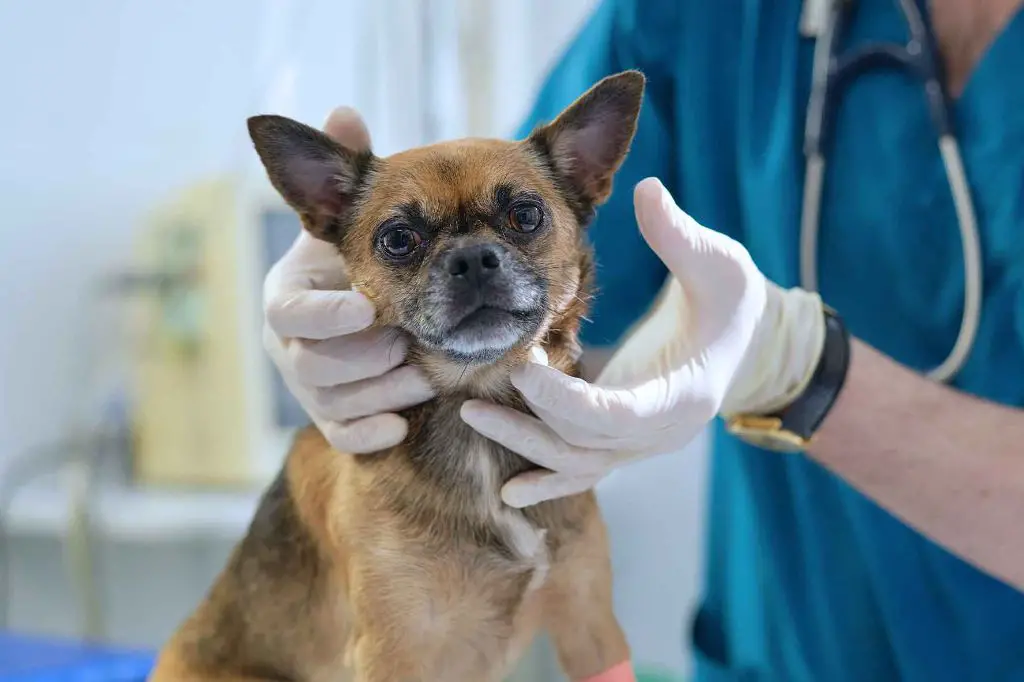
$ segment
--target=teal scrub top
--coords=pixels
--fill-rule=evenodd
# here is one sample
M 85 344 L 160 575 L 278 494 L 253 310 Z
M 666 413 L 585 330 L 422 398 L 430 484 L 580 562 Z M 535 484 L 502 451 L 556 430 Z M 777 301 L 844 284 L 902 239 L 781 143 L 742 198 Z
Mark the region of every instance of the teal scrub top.
M 782 456 L 743 445 L 714 427 L 705 584 L 701 605 L 690 632 L 699 682 L 1024 681 L 1024 594 L 982 573 L 921 536 L 806 457 Z M 585 337 L 590 344 L 612 344 L 645 309 L 662 284 L 666 270 L 637 234 L 632 203 L 632 186 L 645 176 L 658 176 L 695 220 L 744 242 L 765 275 L 783 286 L 798 286 L 798 230 L 804 167 L 802 137 L 813 45 L 798 35 L 800 0 L 604 0 L 546 79 L 525 130 L 552 117 L 600 78 L 626 68 L 640 68 L 650 79 L 634 147 L 616 179 L 615 191 L 591 228 L 597 254 L 599 295 Z M 964 278 L 957 222 L 921 85 L 903 74 L 879 72 L 862 76 L 846 88 L 832 139 L 821 220 L 819 279 L 823 299 L 841 312 L 855 335 L 913 369 L 936 367 L 952 347 L 961 319 Z M 952 110 L 979 216 L 984 258 L 984 308 L 978 337 L 968 362 L 954 382 L 959 389 L 1004 403 L 1024 407 L 1024 19 L 1022 11 L 990 46 Z M 893 0 L 864 0 L 851 28 L 851 42 L 906 39 L 906 25 Z

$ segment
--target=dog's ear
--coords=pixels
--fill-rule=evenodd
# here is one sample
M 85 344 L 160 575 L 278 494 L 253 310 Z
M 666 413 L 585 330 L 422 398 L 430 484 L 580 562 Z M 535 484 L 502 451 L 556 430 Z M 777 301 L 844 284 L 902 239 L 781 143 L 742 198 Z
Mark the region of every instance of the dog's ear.
M 577 195 L 576 199 L 591 207 L 604 202 L 611 191 L 612 179 L 625 157 L 635 133 L 645 85 L 645 77 L 638 71 L 627 71 L 604 78 L 567 108 L 551 123 L 535 130 L 529 140 L 546 155 L 557 174 L 569 183 L 570 187 Z
M 369 150 L 353 151 L 342 146 L 320 131 L 285 117 L 273 115 L 262 115 L 249 118 L 247 123 L 250 136 L 271 182 L 288 204 L 300 214 L 306 227 L 314 236 L 327 241 L 338 242 L 356 201 L 371 169 L 374 157 Z

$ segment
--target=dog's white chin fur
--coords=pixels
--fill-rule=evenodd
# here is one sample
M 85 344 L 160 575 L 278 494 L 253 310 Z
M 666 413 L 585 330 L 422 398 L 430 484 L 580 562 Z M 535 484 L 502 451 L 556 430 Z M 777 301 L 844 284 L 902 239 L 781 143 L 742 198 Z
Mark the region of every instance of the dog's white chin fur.
M 520 333 L 515 329 L 504 327 L 498 327 L 479 332 L 458 334 L 446 340 L 444 346 L 445 351 L 465 356 L 474 356 L 507 351 L 520 341 Z

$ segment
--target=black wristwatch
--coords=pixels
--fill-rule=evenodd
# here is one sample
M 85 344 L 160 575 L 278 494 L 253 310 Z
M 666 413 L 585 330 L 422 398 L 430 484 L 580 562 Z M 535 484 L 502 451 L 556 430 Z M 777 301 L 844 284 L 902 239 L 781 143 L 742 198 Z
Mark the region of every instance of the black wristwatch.
M 844 385 L 850 362 L 850 336 L 841 318 L 833 309 L 823 306 L 823 313 L 825 320 L 825 338 L 822 353 L 815 371 L 807 387 L 798 397 L 785 407 L 771 414 L 739 414 L 726 417 L 726 429 L 746 442 L 768 449 L 783 452 L 800 452 L 805 450 L 823 421 L 833 406 Z

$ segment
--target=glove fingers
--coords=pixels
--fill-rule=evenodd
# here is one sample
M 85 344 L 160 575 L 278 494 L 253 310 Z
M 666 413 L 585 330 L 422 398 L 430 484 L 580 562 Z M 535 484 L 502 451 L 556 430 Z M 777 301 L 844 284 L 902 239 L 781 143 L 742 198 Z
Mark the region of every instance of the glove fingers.
M 375 310 L 371 302 L 361 293 L 348 290 L 329 290 L 303 289 L 283 292 L 268 300 L 265 311 L 267 323 L 279 337 L 285 338 L 323 340 L 364 330 L 372 324 L 375 318 Z
M 584 428 L 562 421 L 556 416 L 535 408 L 536 415 L 561 438 L 577 450 L 576 458 L 588 457 L 588 465 L 611 468 L 622 462 L 675 451 L 686 445 L 689 434 L 673 426 L 657 427 L 653 425 L 626 435 L 608 435 L 597 430 Z M 572 460 L 568 460 L 565 467 L 580 468 Z
M 538 417 L 578 452 L 577 458 L 586 457 L 588 466 L 603 467 L 606 471 L 614 470 L 623 463 L 679 451 L 703 429 L 704 423 L 699 423 L 691 429 L 684 423 L 669 423 L 659 426 L 652 424 L 625 435 L 605 435 L 593 429 L 580 428 L 575 425 L 561 421 L 558 417 L 537 408 L 533 408 Z M 565 469 L 574 471 L 580 468 L 578 459 L 566 461 Z
M 648 178 L 637 184 L 634 194 L 637 222 L 646 241 L 690 295 L 722 303 L 736 296 L 736 290 L 746 279 L 743 269 L 749 259 L 743 248 L 725 235 L 703 227 L 678 206 L 666 188 L 656 178 Z
M 463 404 L 460 413 L 463 421 L 479 433 L 489 439 L 528 459 L 535 464 L 551 469 L 558 469 L 566 464 L 568 446 L 543 422 L 534 417 L 515 410 L 479 400 L 469 400 Z
M 658 180 L 649 177 L 637 185 L 635 191 L 636 216 L 644 238 L 681 284 L 692 303 L 691 347 L 702 349 L 703 365 L 717 368 L 719 358 L 738 358 L 749 343 L 752 328 L 764 307 L 765 291 L 764 279 L 743 247 L 725 235 L 703 227 L 678 207 L 669 193 Z
M 530 471 L 515 477 L 506 483 L 501 490 L 502 499 L 507 505 L 517 508 L 527 507 L 541 502 L 581 493 L 593 488 L 601 478 L 597 476 L 586 476 L 582 477 L 547 471 Z
M 385 450 L 401 443 L 407 435 L 408 425 L 405 419 L 393 413 L 385 413 L 358 419 L 347 423 L 317 420 L 317 424 L 327 441 L 339 452 L 354 454 L 368 454 Z
M 373 415 L 398 411 L 422 403 L 434 397 L 434 391 L 420 369 L 406 365 L 388 372 L 381 376 L 346 384 L 316 389 L 312 399 L 314 408 L 318 414 L 327 419 L 344 422 Z
M 267 323 L 280 338 L 323 339 L 359 330 L 371 325 L 375 315 L 372 303 L 362 295 L 351 291 L 345 262 L 334 247 L 313 237 L 303 230 L 286 253 L 271 267 L 265 279 L 263 292 L 264 312 Z
M 515 369 L 511 374 L 511 382 L 531 405 L 551 413 L 556 413 L 563 419 L 579 426 L 593 426 L 597 414 L 605 424 L 615 425 L 618 432 L 625 431 L 635 423 L 636 407 L 632 402 L 630 390 L 608 389 L 593 385 L 582 379 L 571 377 L 553 368 L 532 361 Z
M 515 410 L 479 400 L 470 400 L 463 404 L 461 414 L 464 421 L 479 433 L 536 464 L 551 470 L 568 473 L 575 476 L 599 474 L 614 466 L 618 460 L 617 451 L 602 449 L 588 449 L 576 447 L 562 439 L 548 424 L 534 417 Z
M 371 151 L 371 141 L 370 134 L 362 118 L 354 108 L 341 106 L 334 109 L 328 117 L 324 125 L 324 133 L 343 146 L 353 151 Z
M 290 356 L 287 362 L 301 385 L 317 387 L 327 387 L 354 382 L 382 375 L 398 366 L 404 361 L 408 347 L 408 340 L 399 330 L 392 328 L 376 328 L 320 341 L 289 340 L 286 344 L 286 349 Z
M 610 423 L 606 420 L 596 420 L 592 419 L 586 424 L 577 423 L 559 414 L 526 401 L 534 413 L 560 437 L 568 443 L 576 447 L 590 449 L 623 450 L 628 448 L 635 441 L 635 437 L 621 435 L 622 429 Z

